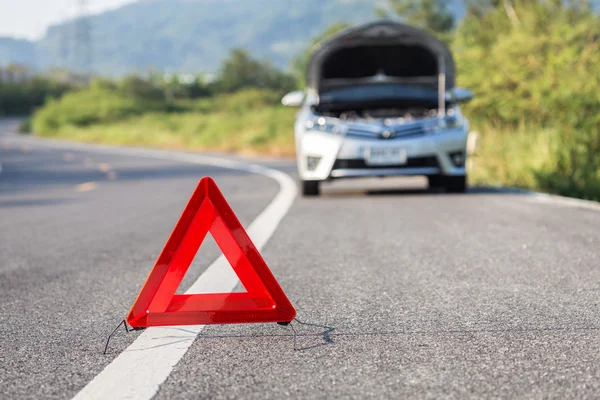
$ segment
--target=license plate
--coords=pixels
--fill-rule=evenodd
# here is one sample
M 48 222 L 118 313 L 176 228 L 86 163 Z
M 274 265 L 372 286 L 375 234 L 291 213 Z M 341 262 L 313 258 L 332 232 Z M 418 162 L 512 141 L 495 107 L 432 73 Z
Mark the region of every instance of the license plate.
M 407 163 L 407 152 L 405 148 L 375 147 L 365 148 L 365 163 L 368 165 L 373 165 L 377 166 L 384 165 L 401 165 Z

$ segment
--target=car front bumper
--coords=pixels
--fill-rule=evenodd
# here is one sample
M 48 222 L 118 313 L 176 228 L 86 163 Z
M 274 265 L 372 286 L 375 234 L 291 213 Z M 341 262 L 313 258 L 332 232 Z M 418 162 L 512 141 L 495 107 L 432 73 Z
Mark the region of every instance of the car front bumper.
M 467 132 L 462 129 L 454 129 L 407 139 L 398 138 L 388 139 L 367 139 L 336 135 L 320 132 L 308 132 L 304 133 L 297 144 L 298 150 L 298 169 L 302 180 L 322 180 L 343 178 L 397 176 L 406 175 L 443 175 L 456 176 L 465 175 L 466 149 Z M 365 149 L 373 147 L 388 147 L 405 148 L 407 157 L 406 163 L 399 165 L 369 166 L 365 161 Z M 461 162 L 456 162 L 458 158 L 462 158 Z

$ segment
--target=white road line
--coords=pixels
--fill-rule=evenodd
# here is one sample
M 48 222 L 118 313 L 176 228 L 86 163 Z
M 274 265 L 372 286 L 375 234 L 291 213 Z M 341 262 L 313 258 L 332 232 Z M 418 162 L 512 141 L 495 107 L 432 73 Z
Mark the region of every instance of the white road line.
M 94 182 L 85 182 L 87 183 L 83 183 L 76 186 L 75 189 L 76 192 L 86 192 L 91 191 L 97 188 L 97 184 Z
M 204 326 L 196 326 L 148 328 L 122 353 L 73 398 L 77 399 L 151 399 L 158 391 L 161 385 L 184 355 Z M 207 165 L 237 170 L 264 175 L 278 182 L 280 190 L 272 201 L 252 223 L 247 230 L 256 247 L 260 250 L 270 238 L 291 206 L 297 193 L 296 183 L 285 173 L 259 165 L 201 155 L 153 150 L 118 148 L 42 141 L 37 143 L 42 146 L 85 151 L 89 153 L 130 156 L 168 160 Z M 233 290 L 238 283 L 238 279 L 225 258 L 221 256 L 193 283 L 186 293 L 215 292 L 228 292 Z
M 548 194 L 544 193 L 534 192 L 529 192 L 530 196 L 535 200 L 542 203 L 554 203 L 570 207 L 578 207 L 596 211 L 600 211 L 600 203 L 593 201 L 580 199 Z
M 487 187 L 508 193 L 520 194 L 528 196 L 533 201 L 541 203 L 546 203 L 559 205 L 576 208 L 582 208 L 600 212 L 600 202 L 589 200 L 580 199 L 545 193 L 537 192 L 525 189 L 495 185 Z

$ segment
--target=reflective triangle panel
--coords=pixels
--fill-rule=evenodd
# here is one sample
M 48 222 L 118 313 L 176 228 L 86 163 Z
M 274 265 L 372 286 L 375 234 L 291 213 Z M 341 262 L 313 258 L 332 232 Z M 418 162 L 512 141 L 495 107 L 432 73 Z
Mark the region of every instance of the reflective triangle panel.
M 201 179 L 175 227 L 128 315 L 127 321 L 133 328 L 156 326 L 214 324 L 272 322 L 289 322 L 295 318 L 295 310 L 215 183 L 211 178 L 206 177 Z M 247 292 L 199 294 L 176 294 L 177 289 L 209 231 L 237 275 Z

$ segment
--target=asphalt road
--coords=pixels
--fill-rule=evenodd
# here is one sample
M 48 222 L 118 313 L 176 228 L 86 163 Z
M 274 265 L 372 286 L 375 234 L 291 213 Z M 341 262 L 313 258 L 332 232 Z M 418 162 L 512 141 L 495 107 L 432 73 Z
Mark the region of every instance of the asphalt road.
M 422 180 L 338 182 L 327 186 L 322 197 L 314 199 L 297 198 L 261 252 L 297 310 L 299 320 L 313 325 L 297 325 L 299 350 L 294 351 L 291 329 L 273 324 L 207 326 L 195 337 L 182 332 L 172 345 L 188 340 L 190 347 L 163 382 L 155 382 L 155 398 L 246 398 L 599 398 L 600 390 L 600 209 L 522 193 L 475 189 L 461 196 L 425 191 Z M 0 398 L 73 398 L 143 334 L 119 332 L 112 341 L 109 354 L 101 354 L 106 335 L 128 311 L 199 178 L 208 175 L 214 178 L 245 227 L 269 205 L 281 189 L 275 180 L 259 174 L 179 161 L 165 153 L 162 159 L 102 152 L 15 135 L 13 123 L 0 123 Z M 220 254 L 215 243 L 204 245 L 179 289 L 186 290 Z M 294 176 L 293 162 L 278 160 L 252 160 Z M 159 369 L 161 361 L 147 367 Z

